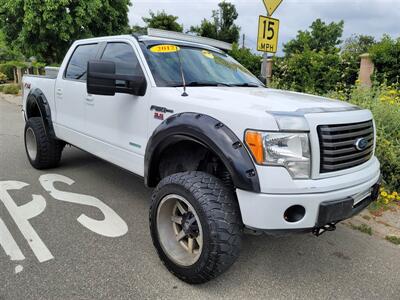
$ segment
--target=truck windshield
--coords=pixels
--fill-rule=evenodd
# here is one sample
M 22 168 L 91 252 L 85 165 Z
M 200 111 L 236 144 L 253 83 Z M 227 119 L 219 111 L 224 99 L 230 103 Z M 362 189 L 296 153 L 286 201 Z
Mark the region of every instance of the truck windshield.
M 177 87 L 183 85 L 181 70 L 181 63 L 185 81 L 187 86 L 222 86 L 245 87 L 262 87 L 261 82 L 245 68 L 228 55 L 204 49 L 185 46 L 167 45 L 160 45 L 147 47 L 142 43 L 142 49 L 157 85 L 161 87 Z

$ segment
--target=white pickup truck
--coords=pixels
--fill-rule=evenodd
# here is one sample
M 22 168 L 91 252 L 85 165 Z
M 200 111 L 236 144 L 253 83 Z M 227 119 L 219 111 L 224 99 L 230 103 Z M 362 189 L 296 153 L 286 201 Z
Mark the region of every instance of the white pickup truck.
M 316 235 L 335 229 L 335 224 L 358 213 L 377 198 L 380 181 L 380 164 L 374 155 L 375 143 L 375 127 L 371 112 L 347 103 L 309 95 L 266 88 L 256 77 L 223 51 L 229 49 L 229 45 L 213 40 L 150 29 L 146 36 L 120 36 L 89 39 L 75 42 L 68 52 L 56 76 L 24 76 L 23 115 L 26 122 L 25 141 L 27 156 L 33 167 L 39 169 L 54 168 L 59 164 L 64 146 L 70 144 L 143 177 L 148 187 L 154 187 L 150 211 L 150 230 L 154 245 L 162 261 L 173 274 L 188 283 L 202 283 L 214 278 L 229 268 L 239 255 L 242 233 L 250 231 L 277 234 L 296 232 L 312 232 Z

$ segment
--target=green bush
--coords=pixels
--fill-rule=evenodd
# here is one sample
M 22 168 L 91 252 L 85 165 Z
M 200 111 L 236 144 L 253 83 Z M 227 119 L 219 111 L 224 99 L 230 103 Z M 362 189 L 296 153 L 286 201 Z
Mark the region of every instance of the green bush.
M 341 77 L 340 66 L 340 56 L 336 53 L 321 51 L 318 52 L 310 50 L 305 50 L 304 52 L 292 54 L 291 56 L 284 58 L 274 58 L 273 75 L 274 86 L 279 88 L 292 90 L 302 92 L 321 94 L 327 93 L 329 91 L 335 89 Z
M 3 88 L 2 92 L 6 94 L 10 94 L 17 95 L 19 94 L 20 89 L 19 85 L 13 84 L 7 84 L 9 85 L 4 85 Z
M 4 64 L 0 64 L 0 72 L 6 75 L 8 79 L 13 80 L 14 80 L 14 75 L 13 68 L 14 68 L 11 64 L 7 63 L 2 63 Z
M 374 62 L 376 70 L 376 80 L 380 83 L 386 82 L 390 84 L 394 84 L 400 82 L 400 36 L 397 40 L 393 39 L 389 36 L 384 36 L 380 42 L 372 46 L 369 51 Z
M 8 79 L 6 75 L 5 74 L 0 72 L 0 84 L 3 83 L 5 83 L 7 80 Z

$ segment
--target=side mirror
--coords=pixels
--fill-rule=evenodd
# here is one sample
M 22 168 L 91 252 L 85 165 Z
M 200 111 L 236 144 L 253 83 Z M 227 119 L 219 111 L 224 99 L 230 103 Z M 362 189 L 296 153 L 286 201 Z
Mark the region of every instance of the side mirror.
M 93 60 L 88 62 L 87 71 L 87 94 L 113 96 L 117 93 L 121 93 L 130 94 L 138 96 L 143 96 L 146 94 L 147 84 L 145 76 L 116 75 L 116 67 L 115 63 L 111 61 Z M 123 85 L 119 83 L 123 81 Z

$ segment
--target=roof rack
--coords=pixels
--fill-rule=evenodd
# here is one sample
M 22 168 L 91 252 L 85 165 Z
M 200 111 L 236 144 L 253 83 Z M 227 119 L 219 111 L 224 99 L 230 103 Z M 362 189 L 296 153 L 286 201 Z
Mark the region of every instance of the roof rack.
M 232 44 L 209 38 L 201 37 L 182 33 L 163 30 L 159 29 L 149 28 L 147 29 L 148 35 L 148 36 L 162 38 L 172 39 L 184 41 L 189 42 L 202 44 L 214 47 L 222 50 L 226 50 L 228 51 L 232 50 Z

